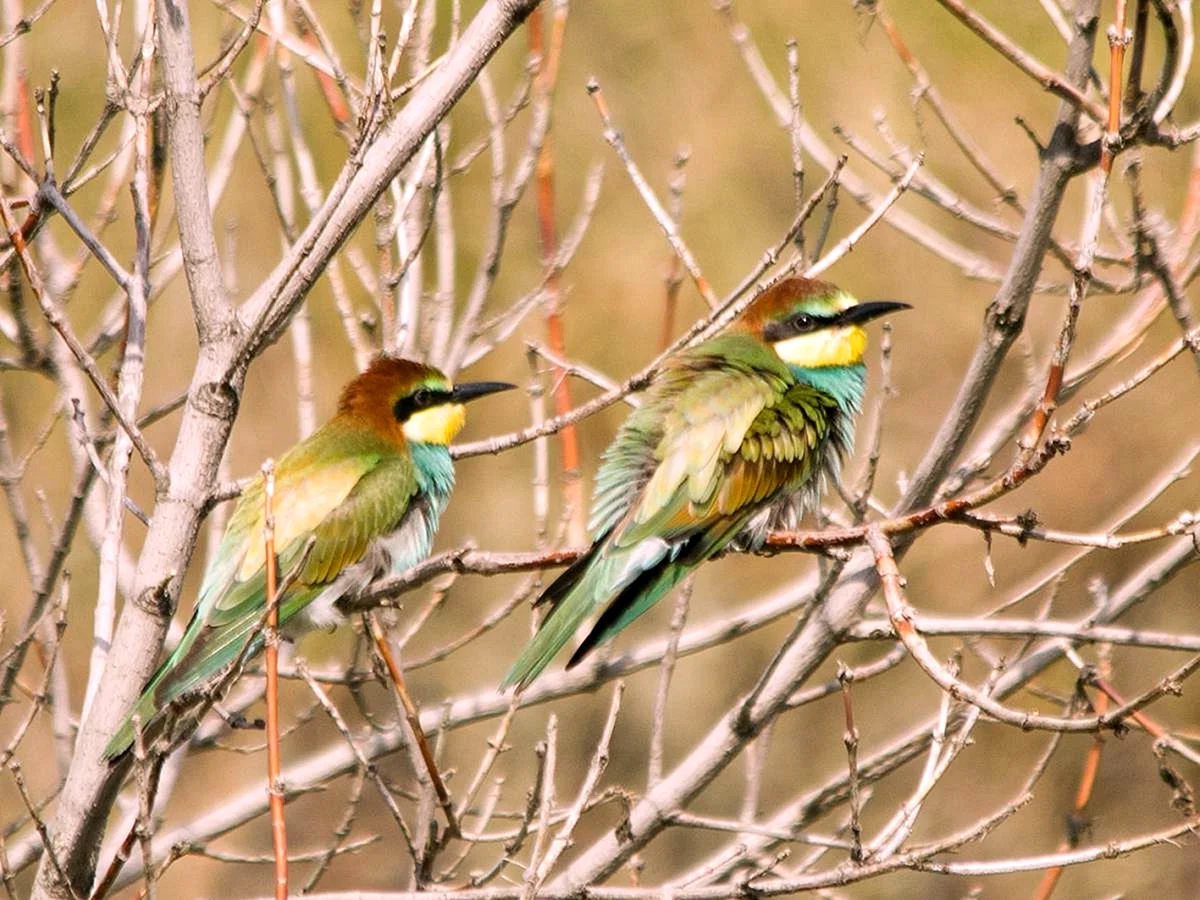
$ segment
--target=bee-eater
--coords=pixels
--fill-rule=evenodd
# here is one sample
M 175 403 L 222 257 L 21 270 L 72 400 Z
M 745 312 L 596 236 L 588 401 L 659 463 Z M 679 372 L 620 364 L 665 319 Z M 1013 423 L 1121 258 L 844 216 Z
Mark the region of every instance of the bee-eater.
M 701 563 L 737 543 L 752 550 L 762 545 L 773 519 L 798 502 L 803 509 L 816 503 L 823 478 L 837 478 L 841 460 L 852 450 L 855 420 L 865 391 L 865 322 L 909 305 L 890 301 L 861 302 L 829 283 L 793 277 L 768 290 L 722 333 L 668 357 L 640 406 L 630 415 L 605 453 L 595 486 L 590 523 L 592 546 L 545 590 L 537 602 L 551 604 L 550 611 L 503 681 L 503 686 L 527 687 L 590 616 L 598 617 L 566 666 L 570 669 L 595 647 L 615 636 Z
M 313 628 L 329 628 L 344 621 L 336 601 L 361 589 L 380 573 L 402 571 L 427 556 L 455 480 L 448 444 L 466 424 L 464 402 L 515 386 L 497 382 L 452 383 L 440 370 L 413 361 L 382 356 L 343 389 L 335 417 L 281 457 L 275 468 L 274 517 L 279 579 L 278 618 L 284 633 L 293 636 Z M 179 644 L 154 674 L 130 716 L 106 747 L 105 757 L 117 758 L 132 746 L 134 712 L 147 736 L 157 735 L 168 718 L 189 723 L 175 726 L 174 739 L 183 736 L 194 723 L 201 700 L 229 677 L 235 665 L 261 650 L 265 607 L 264 478 L 260 473 L 241 495 L 201 586 L 196 606 Z

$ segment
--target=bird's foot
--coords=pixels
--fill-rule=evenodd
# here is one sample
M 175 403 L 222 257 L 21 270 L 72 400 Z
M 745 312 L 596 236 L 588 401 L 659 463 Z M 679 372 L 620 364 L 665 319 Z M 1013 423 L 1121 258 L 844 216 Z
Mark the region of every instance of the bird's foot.
M 266 725 L 265 720 L 261 718 L 249 719 L 241 712 L 231 713 L 215 706 L 216 711 L 231 730 L 265 730 Z

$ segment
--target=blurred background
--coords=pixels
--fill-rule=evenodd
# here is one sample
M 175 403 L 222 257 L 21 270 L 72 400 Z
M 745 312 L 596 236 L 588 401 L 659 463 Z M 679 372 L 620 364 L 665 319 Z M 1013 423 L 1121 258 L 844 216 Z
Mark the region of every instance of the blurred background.
M 870 197 L 840 190 L 826 249 L 858 226 L 916 152 L 959 209 L 910 190 L 894 207 L 971 256 L 937 254 L 883 220 L 824 276 L 861 298 L 903 299 L 915 309 L 895 318 L 875 501 L 890 509 L 928 448 L 961 382 L 1014 243 L 973 223 L 968 208 L 1015 232 L 1022 218 L 980 175 L 920 97 L 873 4 L 743 1 L 730 9 L 692 1 L 571 3 L 552 108 L 554 203 L 560 233 L 577 221 L 595 163 L 604 163 L 603 181 L 581 242 L 560 278 L 566 356 L 620 382 L 660 353 L 672 250 L 611 148 L 585 84 L 595 77 L 630 154 L 664 203 L 682 175 L 681 233 L 718 296 L 729 292 L 785 234 L 797 211 L 791 140 L 749 72 L 739 39 L 752 40 L 786 101 L 788 40 L 796 40 L 802 117 Z M 1189 463 L 1200 435 L 1195 358 L 1183 352 L 1138 390 L 1103 409 L 1062 459 L 987 510 L 1009 516 L 1032 508 L 1046 527 L 1103 535 L 1128 510 L 1128 529 L 1156 528 L 1197 507 L 1199 482 Z M 291 100 L 322 191 L 330 187 L 349 151 L 312 69 L 292 52 L 293 86 L 283 85 L 276 55 L 247 104 L 250 135 L 228 156 L 221 145 L 241 115 L 234 89 L 215 90 L 204 106 L 211 159 L 231 166 L 213 215 L 232 296 L 247 298 L 283 255 L 279 215 L 263 166 L 292 172 L 281 184 L 305 224 L 292 138 L 271 135 Z M 927 532 L 902 562 L 910 602 L 923 614 L 981 617 L 1050 573 L 1050 578 L 1008 614 L 1075 621 L 1159 556 L 1167 539 L 1107 551 L 994 537 L 953 524 Z M 934 3 L 889 0 L 885 11 L 954 117 L 990 162 L 997 179 L 1028 204 L 1059 102 Z M 738 757 L 694 802 L 692 813 L 734 819 L 743 813 L 749 767 L 761 766 L 757 805 L 762 814 L 846 774 L 843 703 L 836 692 L 782 715 L 755 752 Z M 42 87 L 60 72 L 56 122 L 60 170 L 93 130 L 106 102 L 105 52 L 92 5 L 58 0 L 7 53 L 24 77 L 8 75 L 6 135 L 20 132 L 13 84 Z M 29 508 L 33 542 L 44 554 L 70 497 L 73 435 L 55 379 L 8 364 L 0 372 L 7 440 L 18 459 L 44 441 L 15 485 Z M 517 826 L 538 767 L 535 746 L 557 715 L 557 793 L 561 806 L 574 800 L 609 710 L 612 686 L 601 684 L 516 713 L 484 792 L 501 778 L 494 831 Z M 985 721 L 927 799 L 910 841 L 916 845 L 961 830 L 1018 796 L 1052 738 Z M 666 710 L 664 760 L 669 773 L 755 681 L 795 625 L 795 613 L 678 662 Z M 298 852 L 326 847 L 355 790 L 361 792 L 348 838 L 382 838 L 330 863 L 320 890 L 407 888 L 413 867 L 375 790 L 344 776 L 287 806 L 291 845 Z M 501 454 L 464 459 L 436 548 L 535 549 L 534 443 Z M 340 256 L 343 298 L 322 278 L 305 302 L 313 411 L 322 422 L 357 365 L 338 304 L 349 300 L 358 340 L 377 348 L 387 318 L 353 254 L 376 266 L 375 223 L 366 221 Z M 1105 736 L 1079 844 L 1125 840 L 1181 821 L 1150 736 L 1138 728 Z M 1096 276 L 1117 285 L 1134 278 L 1130 163 L 1139 162 L 1140 190 L 1169 247 L 1179 238 L 1195 164 L 1191 148 L 1135 148 L 1116 161 Z M 296 338 L 290 331 L 252 366 L 224 465 L 227 479 L 246 477 L 305 433 Z M 1062 735 L 1027 805 L 960 856 L 1000 860 L 1053 852 L 1063 840 L 1094 735 Z M 418 660 L 473 629 L 531 583 L 521 575 L 443 579 L 403 596 L 393 624 L 402 635 L 428 613 L 401 656 Z M 1137 291 L 1089 291 L 1079 322 L 1078 356 L 1117 340 L 1129 346 L 1062 408 L 1061 418 L 1140 371 L 1181 333 L 1168 309 L 1135 339 L 1128 315 L 1155 286 L 1148 279 Z M 629 676 L 602 788 L 617 789 L 579 823 L 566 862 L 620 822 L 623 797 L 645 792 L 657 668 Z M 533 615 L 524 601 L 503 621 L 442 661 L 410 671 L 409 687 L 426 712 L 493 690 L 529 633 Z M 263 786 L 264 766 L 258 733 L 234 735 L 187 757 L 172 788 L 161 828 L 168 830 Z M 1200 873 L 1200 858 L 1186 841 L 1066 871 L 1058 896 L 1189 896 Z M 184 278 L 156 269 L 141 412 L 178 398 L 190 381 L 197 341 Z M 943 693 L 908 659 L 852 689 L 861 761 L 937 714 Z M 812 555 L 732 556 L 703 567 L 691 596 L 687 629 L 705 627 L 814 572 Z M 1041 385 L 1064 312 L 1070 270 L 1048 257 L 1023 333 L 988 399 L 980 435 L 1034 385 Z M 485 146 L 443 188 L 453 232 L 453 296 L 460 311 L 488 247 L 494 147 Z M 68 554 L 70 610 L 58 660 L 77 717 L 90 661 L 99 533 L 85 527 Z M 543 282 L 535 183 L 514 208 L 482 321 L 502 314 Z M 609 883 L 659 885 L 718 856 L 734 835 L 695 828 L 668 828 Z M 171 865 L 159 886 L 163 896 L 252 896 L 268 891 L 270 865 L 222 862 L 194 852 Z M 1035 871 L 986 879 L 903 872 L 845 887 L 846 897 L 1032 894 L 1043 875 Z M 542 302 L 464 374 L 555 388 L 555 374 L 543 359 L 532 374 L 525 346 L 548 339 Z M 972 5 L 1033 57 L 1061 72 L 1066 46 L 1044 4 L 981 0 Z M 1179 567 L 1119 622 L 1136 628 L 1195 633 L 1196 567 Z M 16 751 L 32 798 L 51 806 L 67 761 L 50 713 L 37 714 Z M 1152 686 L 1187 657 L 1168 650 L 1080 647 L 1127 699 Z M 0 654 L 16 638 L 32 588 L 10 515 L 0 515 Z M 302 681 L 284 686 L 288 718 L 302 723 L 283 743 L 286 768 L 342 741 Z M 453 794 L 470 781 L 500 721 L 494 714 L 437 735 Z M 369 9 L 325 3 L 316 12 L 346 71 L 362 84 Z M 63 303 L 77 334 L 103 331 L 117 288 L 93 261 Z M 925 753 L 871 785 L 861 820 L 866 837 L 884 826 L 920 781 Z M 931 637 L 938 659 L 960 655 L 964 680 L 981 683 L 997 658 L 1018 659 L 1024 640 Z M 463 441 L 506 433 L 530 424 L 530 397 L 516 391 L 473 407 Z M 248 5 L 192 3 L 197 60 L 208 62 L 228 43 Z M 519 30 L 487 68 L 500 106 L 507 109 L 529 79 L 528 28 Z M 478 84 L 455 107 L 443 136 L 448 164 L 489 135 Z M 1078 668 L 1063 660 L 1008 702 L 1058 715 L 1075 688 Z M 355 729 L 389 726 L 396 714 L 387 690 L 369 682 L 355 696 L 335 687 L 334 698 Z M 322 671 L 362 662 L 356 629 L 308 637 L 296 651 Z M 578 426 L 586 493 L 603 449 L 628 410 L 616 404 Z M 417 3 L 434 60 L 479 4 Z M 1191 683 L 1150 710 L 1171 734 L 1193 747 L 1200 719 Z M 262 816 L 224 836 L 198 836 L 215 851 L 269 858 L 268 822 Z M 845 642 L 806 688 L 886 656 L 892 640 Z M 22 670 L 15 704 L 0 709 L 0 746 L 13 739 L 43 672 L 35 653 Z M 673 598 L 630 627 L 611 652 L 620 654 L 668 634 Z M 131 260 L 134 244 L 127 189 L 118 195 L 103 239 L 118 260 Z M 1064 247 L 1078 247 L 1087 179 L 1075 178 L 1053 232 Z M 0 821 L 8 845 L 30 840 L 14 781 L 0 777 Z M 558 438 L 550 440 L 550 543 L 567 542 Z M 34 247 L 48 262 L 80 253 L 79 240 L 55 218 Z M 444 249 L 432 235 L 420 255 L 417 296 L 432 305 Z M 155 258 L 165 266 L 176 242 L 168 176 L 155 229 Z M 859 435 L 869 434 L 880 416 L 879 326 L 872 326 L 870 391 Z M 709 310 L 685 274 L 671 331 L 676 336 Z M 523 107 L 505 130 L 506 179 L 527 146 L 531 110 Z M 410 758 L 401 751 L 380 760 L 389 782 L 402 792 L 416 789 Z M 451 885 L 495 865 L 502 843 L 473 847 Z M 309 48 L 303 16 L 290 7 L 264 27 Z M 181 616 L 190 609 L 212 538 L 202 533 L 183 593 Z M 166 459 L 176 440 L 177 412 L 146 428 L 151 444 Z M 144 511 L 154 506 L 153 486 L 135 455 L 128 496 Z M 1198 118 L 1195 75 L 1188 74 L 1172 118 L 1182 126 Z M 100 209 L 108 187 L 102 175 L 72 195 L 77 210 Z M 382 25 L 392 47 L 408 3 L 383 4 Z M 811 823 L 812 832 L 832 836 L 845 826 L 845 805 Z M 231 83 L 243 86 L 260 46 L 254 40 L 232 69 Z M 828 173 L 805 152 L 804 196 L 817 189 Z M 145 528 L 131 517 L 124 528 L 128 560 L 136 560 Z M 31 184 L 5 159 L 5 194 L 27 195 Z M 1152 30 L 1145 71 L 1157 74 L 1164 41 Z M 98 358 L 103 372 L 115 372 L 121 342 L 113 340 Z M 126 62 L 138 43 L 128 14 L 119 32 Z M 1007 440 L 986 474 L 1003 472 L 1016 446 Z M 101 138 L 94 160 L 117 151 L 116 127 Z M 423 67 L 406 56 L 393 83 L 398 87 Z M 1094 64 L 1107 81 L 1109 46 L 1100 38 Z M 570 379 L 575 405 L 601 389 Z M 1175 755 L 1168 763 L 1189 782 L 1197 767 Z M 821 229 L 824 205 L 805 230 L 810 250 Z M 94 394 L 87 401 L 94 431 L 105 429 Z M 37 340 L 55 340 L 32 306 Z M 22 896 L 33 878 L 26 867 L 11 885 Z M 0 337 L 0 357 L 17 359 L 16 345 Z M 846 467 L 851 485 L 863 469 L 861 455 Z M 515 862 L 493 884 L 523 878 Z M 814 849 L 796 844 L 785 870 Z M 15 302 L 16 269 L 8 270 L 8 304 Z M 848 858 L 835 847 L 816 868 Z M 311 862 L 293 868 L 300 885 Z

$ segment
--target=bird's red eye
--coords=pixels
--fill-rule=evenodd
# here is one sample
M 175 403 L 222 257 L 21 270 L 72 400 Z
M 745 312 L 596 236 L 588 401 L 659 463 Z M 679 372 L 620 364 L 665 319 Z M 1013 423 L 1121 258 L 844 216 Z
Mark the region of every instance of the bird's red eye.
M 802 333 L 814 330 L 817 324 L 816 319 L 810 315 L 801 313 L 792 318 L 792 325 L 795 331 Z
M 412 401 L 414 406 L 419 409 L 429 406 L 432 400 L 432 394 L 427 388 L 419 388 L 412 396 Z

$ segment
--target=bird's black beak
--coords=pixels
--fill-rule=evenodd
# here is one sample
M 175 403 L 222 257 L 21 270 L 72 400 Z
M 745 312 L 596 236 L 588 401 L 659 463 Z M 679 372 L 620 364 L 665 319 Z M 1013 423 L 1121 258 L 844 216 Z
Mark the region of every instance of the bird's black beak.
M 501 382 L 482 381 L 480 382 L 468 382 L 455 385 L 451 392 L 451 402 L 465 403 L 483 396 L 517 388 L 513 384 Z
M 910 304 L 897 301 L 868 301 L 860 303 L 845 310 L 838 316 L 840 324 L 863 323 L 895 311 L 913 308 Z

